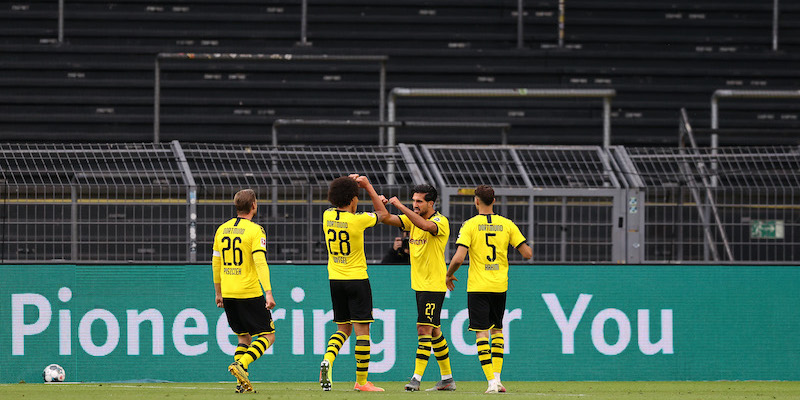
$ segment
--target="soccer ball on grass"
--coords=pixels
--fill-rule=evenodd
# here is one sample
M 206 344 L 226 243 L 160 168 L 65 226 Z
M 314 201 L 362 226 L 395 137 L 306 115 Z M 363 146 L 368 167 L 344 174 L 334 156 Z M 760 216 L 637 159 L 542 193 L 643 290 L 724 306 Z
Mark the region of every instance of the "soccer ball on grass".
M 60 366 L 56 364 L 49 364 L 44 370 L 42 374 L 44 382 L 48 383 L 55 382 L 63 382 L 65 379 L 65 370 Z

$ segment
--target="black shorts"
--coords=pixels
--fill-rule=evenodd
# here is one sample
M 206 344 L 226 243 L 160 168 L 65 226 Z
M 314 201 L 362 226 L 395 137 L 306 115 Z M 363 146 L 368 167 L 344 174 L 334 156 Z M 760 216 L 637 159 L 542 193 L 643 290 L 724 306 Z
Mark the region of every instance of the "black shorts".
M 369 323 L 374 322 L 372 314 L 373 309 L 371 288 L 368 278 L 361 280 L 330 280 L 330 288 L 333 311 L 334 314 L 333 321 L 338 324 L 357 323 Z
M 503 319 L 506 303 L 506 292 L 499 293 L 485 292 L 468 292 L 468 299 L 469 330 L 476 331 L 484 331 L 492 329 L 503 329 Z
M 445 296 L 445 292 L 416 291 L 416 297 L 418 312 L 418 317 L 417 324 L 428 325 L 436 327 L 440 327 L 440 316 Z
M 259 297 L 242 299 L 238 298 L 223 298 L 223 304 L 229 325 L 232 331 L 238 335 L 249 334 L 253 336 L 274 333 L 275 329 L 270 310 L 266 308 L 266 301 L 264 295 Z

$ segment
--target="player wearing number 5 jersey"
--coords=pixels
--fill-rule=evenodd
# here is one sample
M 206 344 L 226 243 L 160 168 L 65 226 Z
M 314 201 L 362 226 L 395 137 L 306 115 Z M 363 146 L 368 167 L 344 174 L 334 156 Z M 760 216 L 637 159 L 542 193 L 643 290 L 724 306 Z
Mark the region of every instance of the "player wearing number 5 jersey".
M 221 225 L 217 230 L 214 238 L 212 264 L 216 303 L 218 307 L 224 307 L 230 328 L 237 334 L 239 341 L 234 357 L 234 362 L 227 368 L 238 380 L 237 392 L 254 392 L 247 373 L 248 365 L 259 358 L 275 341 L 274 328 L 270 311 L 275 305 L 271 289 L 269 270 L 266 260 L 266 237 L 264 229 L 251 221 L 258 210 L 254 190 L 246 189 L 236 193 L 234 200 L 237 216 Z M 256 335 L 256 341 L 251 340 Z
M 463 223 L 456 243 L 458 248 L 451 261 L 447 274 L 447 286 L 449 290 L 454 290 L 455 273 L 464 261 L 465 257 L 469 252 L 469 266 L 467 287 L 468 297 L 469 329 L 476 332 L 476 342 L 480 363 L 489 385 L 486 393 L 506 392 L 500 380 L 504 350 L 503 323 L 508 285 L 508 246 L 513 246 L 527 259 L 532 258 L 532 251 L 518 227 L 510 220 L 494 213 L 493 206 L 495 200 L 494 191 L 489 185 L 479 185 L 475 191 L 475 205 L 479 214 Z M 489 339 L 491 331 L 491 348 Z
M 320 383 L 324 391 L 331 391 L 331 371 L 333 363 L 342 345 L 354 329 L 356 336 L 355 354 L 356 364 L 356 383 L 354 389 L 358 391 L 384 391 L 367 380 L 370 357 L 370 342 L 369 329 L 372 322 L 372 294 L 367 272 L 367 266 L 364 251 L 364 231 L 382 221 L 388 214 L 379 196 L 366 177 L 355 174 L 346 177 L 340 177 L 331 182 L 327 198 L 334 207 L 324 211 L 322 225 L 328 253 L 328 272 L 333 312 L 333 320 L 337 325 L 337 331 L 330 337 L 325 355 L 320 365 Z M 356 213 L 359 187 L 365 189 L 370 197 L 376 213 Z

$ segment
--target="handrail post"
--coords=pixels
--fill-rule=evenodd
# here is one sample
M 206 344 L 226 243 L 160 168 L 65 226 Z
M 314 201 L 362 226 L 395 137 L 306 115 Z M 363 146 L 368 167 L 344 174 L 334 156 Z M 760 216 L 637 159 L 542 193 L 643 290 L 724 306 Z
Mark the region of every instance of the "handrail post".
M 523 0 L 518 0 L 517 5 L 517 48 L 521 50 L 524 46 L 524 34 L 523 36 L 524 21 L 523 14 L 524 16 Z
M 59 0 L 58 3 L 58 43 L 63 45 L 64 37 L 64 0 Z
M 307 39 L 307 9 L 308 7 L 307 0 L 301 0 L 301 39 L 298 45 L 305 46 L 310 46 L 311 44 Z
M 607 150 L 610 146 L 611 138 L 611 97 L 606 95 L 603 99 L 603 148 Z
M 157 54 L 155 61 L 154 74 L 154 120 L 153 143 L 160 143 L 160 99 L 161 95 L 160 84 L 160 59 Z
M 558 48 L 564 48 L 565 24 L 565 0 L 559 0 L 558 5 Z
M 386 94 L 386 60 L 382 60 L 380 63 L 379 92 L 379 122 L 385 122 Z M 385 129 L 382 125 L 379 129 L 379 145 L 382 147 L 385 143 Z
M 778 48 L 778 34 L 779 14 L 779 0 L 774 0 L 773 10 L 772 43 L 772 50 L 777 52 Z

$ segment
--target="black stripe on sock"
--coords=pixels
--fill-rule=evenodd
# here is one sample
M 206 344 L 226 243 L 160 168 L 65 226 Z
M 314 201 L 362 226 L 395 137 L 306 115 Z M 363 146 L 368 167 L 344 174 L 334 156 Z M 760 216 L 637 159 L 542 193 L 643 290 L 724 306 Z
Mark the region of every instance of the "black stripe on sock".
M 251 356 L 254 360 L 260 357 L 261 356 L 256 356 L 256 354 L 251 351 L 248 351 L 246 354 Z
M 416 356 L 417 359 L 426 360 L 426 361 L 429 360 L 429 356 L 427 355 L 417 353 Z
M 356 346 L 362 346 L 366 347 L 371 345 L 370 344 L 369 340 L 357 340 L 356 342 Z
M 490 359 L 486 360 L 480 360 L 481 365 L 483 365 L 492 364 L 492 360 Z
M 499 358 L 503 358 L 504 353 L 501 352 L 495 353 L 493 351 L 492 356 L 492 357 Z
M 370 351 L 369 350 L 363 351 L 359 350 L 355 350 L 354 353 L 356 355 L 370 355 Z
M 357 367 L 356 370 L 358 372 L 368 372 L 368 367 Z
M 444 341 L 444 336 L 442 335 L 437 338 L 432 340 L 432 344 L 435 345 L 436 345 Z
M 436 355 L 436 359 L 439 361 L 442 361 L 448 358 L 449 356 L 449 354 L 443 354 L 445 355 L 437 356 Z

